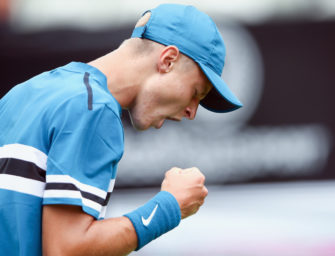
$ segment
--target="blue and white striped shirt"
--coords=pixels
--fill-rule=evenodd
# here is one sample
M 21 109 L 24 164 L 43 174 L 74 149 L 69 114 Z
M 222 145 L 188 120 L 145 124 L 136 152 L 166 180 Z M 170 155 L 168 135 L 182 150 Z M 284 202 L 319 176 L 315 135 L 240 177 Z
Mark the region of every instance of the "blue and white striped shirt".
M 124 147 L 122 123 L 120 119 L 121 107 L 108 90 L 106 77 L 98 70 L 87 64 L 73 62 L 67 65 L 39 75 L 13 88 L 0 100 L 0 255 L 12 256 L 41 255 L 41 231 L 42 205 L 51 204 L 67 204 L 80 206 L 82 210 L 97 219 L 103 219 L 110 194 L 113 188 L 117 170 L 117 165 L 122 156 Z

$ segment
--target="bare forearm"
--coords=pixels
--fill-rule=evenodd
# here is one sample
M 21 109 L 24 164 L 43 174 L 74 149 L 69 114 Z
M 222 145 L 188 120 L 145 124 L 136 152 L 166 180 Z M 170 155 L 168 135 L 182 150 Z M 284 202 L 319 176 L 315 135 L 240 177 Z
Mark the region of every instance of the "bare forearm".
M 137 237 L 133 226 L 129 219 L 125 217 L 121 217 L 97 221 L 90 216 L 82 212 L 79 207 L 71 206 L 63 206 L 44 206 L 43 213 L 43 256 L 56 256 L 60 255 L 65 256 L 87 255 L 88 256 L 92 255 L 96 256 L 103 255 L 126 255 L 135 249 L 137 245 Z
M 87 231 L 86 234 L 85 251 L 85 255 L 110 255 L 112 256 L 125 255 L 136 249 L 137 245 L 137 238 L 135 230 L 132 224 L 128 218 L 124 217 L 120 217 L 99 221 L 94 221 Z M 82 253 L 77 255 L 83 255 Z
M 183 170 L 178 168 L 171 168 L 166 174 L 159 193 L 145 204 L 132 212 L 125 214 L 126 217 L 122 217 L 98 221 L 91 216 L 83 212 L 81 207 L 68 205 L 47 205 L 43 207 L 43 256 L 61 256 L 92 255 L 96 256 L 103 255 L 125 255 L 136 249 L 140 249 L 154 239 L 174 228 L 179 224 L 181 217 L 185 218 L 195 213 L 203 203 L 208 192 L 204 184 L 205 179 L 202 173 L 196 168 L 191 168 Z M 146 221 L 148 222 L 143 222 L 143 215 Z

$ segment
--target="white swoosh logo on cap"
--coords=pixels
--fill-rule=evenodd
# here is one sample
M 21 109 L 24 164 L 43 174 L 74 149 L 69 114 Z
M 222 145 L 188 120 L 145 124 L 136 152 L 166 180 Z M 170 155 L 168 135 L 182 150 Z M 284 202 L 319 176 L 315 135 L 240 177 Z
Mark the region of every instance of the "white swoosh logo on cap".
M 142 222 L 144 226 L 148 226 L 150 223 L 155 214 L 158 207 L 158 205 L 157 203 L 155 207 L 148 218 L 146 220 L 142 215 Z

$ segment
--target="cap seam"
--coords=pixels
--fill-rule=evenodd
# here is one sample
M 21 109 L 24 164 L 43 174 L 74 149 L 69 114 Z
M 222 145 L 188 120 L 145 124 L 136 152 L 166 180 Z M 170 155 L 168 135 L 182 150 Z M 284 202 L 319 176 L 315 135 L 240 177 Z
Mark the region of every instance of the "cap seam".
M 208 59 L 212 59 L 212 55 L 214 51 L 214 49 L 215 49 L 217 45 L 217 41 L 213 39 L 218 37 L 218 30 L 216 29 L 214 29 L 215 33 L 215 37 L 214 35 L 212 39 L 213 44 L 210 54 L 210 58 Z M 215 69 L 214 71 L 209 63 L 208 63 L 209 64 L 208 66 L 217 74 L 218 74 Z M 212 24 L 213 26 L 213 23 Z

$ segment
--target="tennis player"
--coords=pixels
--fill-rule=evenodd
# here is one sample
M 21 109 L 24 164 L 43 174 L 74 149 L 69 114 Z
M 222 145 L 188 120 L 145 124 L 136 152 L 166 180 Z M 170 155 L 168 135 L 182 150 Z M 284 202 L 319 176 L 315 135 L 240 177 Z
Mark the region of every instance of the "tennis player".
M 167 171 L 159 192 L 143 206 L 118 218 L 104 219 L 107 204 L 115 182 L 117 167 L 124 151 L 123 130 L 120 116 L 122 108 L 128 110 L 134 127 L 139 130 L 145 130 L 151 127 L 161 128 L 166 119 L 179 121 L 183 118 L 194 119 L 199 104 L 212 111 L 219 112 L 233 111 L 242 105 L 221 78 L 225 55 L 225 47 L 221 35 L 211 18 L 194 7 L 174 4 L 163 4 L 145 13 L 138 22 L 130 39 L 122 43 L 118 49 L 87 64 L 74 62 L 39 75 L 14 87 L 0 100 L 0 255 L 12 256 L 95 255 L 124 255 L 134 250 L 138 250 L 154 239 L 174 228 L 185 218 L 197 212 L 208 192 L 204 184 L 205 178 L 198 168 L 181 169 L 176 167 Z M 138 171 L 134 165 L 134 172 Z

